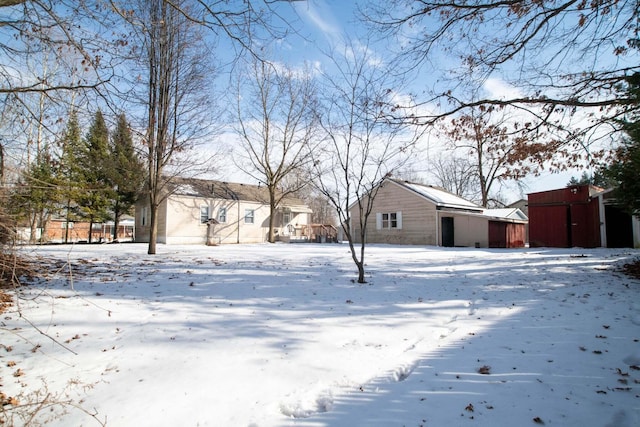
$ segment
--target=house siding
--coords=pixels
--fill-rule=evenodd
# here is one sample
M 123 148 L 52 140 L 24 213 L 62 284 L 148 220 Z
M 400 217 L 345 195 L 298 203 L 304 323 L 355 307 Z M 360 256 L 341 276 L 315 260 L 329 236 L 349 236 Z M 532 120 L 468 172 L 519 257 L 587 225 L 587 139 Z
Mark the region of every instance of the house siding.
M 454 218 L 454 228 L 455 232 L 454 237 L 454 245 L 460 247 L 472 247 L 476 246 L 481 247 L 488 247 L 488 220 L 481 217 L 465 215 L 456 212 L 440 211 L 440 217 L 453 216 Z
M 206 243 L 206 238 L 207 224 L 200 223 L 200 206 L 208 205 L 208 201 L 204 199 L 174 195 L 164 203 L 163 213 L 159 219 L 158 230 L 159 238 L 162 233 L 165 244 L 188 244 L 197 243 L 202 244 Z
M 236 202 L 232 202 L 227 200 L 213 200 L 211 206 L 213 218 L 218 220 L 222 207 L 226 210 L 225 221 L 215 225 L 213 235 L 213 243 L 218 244 L 227 244 L 238 243 L 241 241 L 238 227 L 239 212 L 237 208 L 242 206 Z
M 380 188 L 374 200 L 373 207 L 367 226 L 367 243 L 416 244 L 433 245 L 437 244 L 435 231 L 436 211 L 435 205 L 390 181 L 386 181 Z M 376 213 L 392 213 L 395 212 L 402 212 L 402 229 L 376 229 Z M 359 211 L 356 206 L 351 209 L 352 222 L 355 241 L 360 242 L 359 217 Z
M 159 206 L 157 215 L 158 215 L 157 222 L 158 220 L 158 235 L 157 242 L 166 244 L 168 239 L 167 232 L 167 217 L 168 203 L 165 199 Z
M 200 222 L 200 208 L 206 205 L 209 209 L 209 217 L 217 220 L 220 208 L 226 207 L 226 222 L 213 225 L 214 229 L 212 235 L 214 244 L 244 243 L 260 243 L 266 241 L 269 223 L 269 207 L 256 202 L 240 201 L 231 201 L 216 199 L 210 199 L 173 195 L 168 202 L 162 220 L 159 224 L 166 224 L 165 239 L 162 243 L 173 244 L 205 244 L 207 240 L 208 225 Z M 254 216 L 254 223 L 245 223 L 245 214 L 247 210 L 253 210 Z

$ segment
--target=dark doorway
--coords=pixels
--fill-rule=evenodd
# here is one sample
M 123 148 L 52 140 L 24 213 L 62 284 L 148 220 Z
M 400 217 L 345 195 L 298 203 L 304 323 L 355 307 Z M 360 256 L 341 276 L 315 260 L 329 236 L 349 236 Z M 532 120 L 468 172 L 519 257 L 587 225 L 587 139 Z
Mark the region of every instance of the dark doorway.
M 442 246 L 447 247 L 454 247 L 454 217 L 441 217 L 442 239 Z
M 573 227 L 574 225 L 572 221 L 572 212 L 571 205 L 566 206 L 566 219 L 567 241 L 567 247 L 571 248 L 572 246 L 573 248 Z
M 607 242 L 607 247 L 614 248 L 633 247 L 633 239 L 632 220 L 631 216 L 615 206 L 605 205 L 606 236 Z

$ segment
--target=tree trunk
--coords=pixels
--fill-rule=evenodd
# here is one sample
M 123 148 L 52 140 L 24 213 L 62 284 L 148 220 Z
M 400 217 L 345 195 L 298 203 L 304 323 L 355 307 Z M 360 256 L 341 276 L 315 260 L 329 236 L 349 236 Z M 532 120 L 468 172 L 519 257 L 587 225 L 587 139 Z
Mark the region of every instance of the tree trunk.
M 116 201 L 114 208 L 114 228 L 112 234 L 112 241 L 117 243 L 118 239 L 118 232 L 119 218 L 121 214 L 119 211 L 119 207 L 117 202 Z
M 365 279 L 365 273 L 364 266 L 362 262 L 357 262 L 356 264 L 358 268 L 358 282 L 359 284 L 363 284 L 367 283 Z
M 37 241 L 36 235 L 37 233 L 36 225 L 37 221 L 35 213 L 31 215 L 33 216 L 30 220 L 30 236 L 29 240 L 30 244 L 35 244 Z
M 149 237 L 148 254 L 156 254 L 157 238 L 157 216 L 158 206 L 153 202 L 150 206 L 150 226 Z
M 358 258 L 351 234 L 347 233 L 349 245 L 353 261 L 356 265 L 358 270 L 358 276 L 357 283 L 362 284 L 367 283 L 365 279 L 364 258 L 365 243 L 363 239 L 360 250 L 360 258 Z
M 268 242 L 275 243 L 275 221 L 276 217 L 275 194 L 275 189 L 269 187 L 270 205 L 269 230 L 268 233 Z
M 70 199 L 67 199 L 66 208 L 66 213 L 65 211 L 66 216 L 65 221 L 66 219 L 65 230 L 64 243 L 66 244 L 68 243 L 69 231 L 70 211 Z
M 88 243 L 92 243 L 92 232 L 94 220 L 92 219 L 94 218 L 90 219 L 89 224 L 88 239 Z

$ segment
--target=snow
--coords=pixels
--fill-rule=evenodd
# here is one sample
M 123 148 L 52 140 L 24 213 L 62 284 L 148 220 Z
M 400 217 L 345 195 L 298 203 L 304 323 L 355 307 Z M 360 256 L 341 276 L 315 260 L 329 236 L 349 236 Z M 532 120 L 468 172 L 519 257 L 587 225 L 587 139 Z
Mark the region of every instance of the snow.
M 640 255 L 639 251 L 606 249 L 537 249 L 505 250 L 369 245 L 366 254 L 368 284 L 359 285 L 346 244 L 300 244 L 204 246 L 158 246 L 158 255 L 149 256 L 143 244 L 26 247 L 24 251 L 58 267 L 58 273 L 22 289 L 18 303 L 2 316 L 0 355 L 2 393 L 24 404 L 38 402 L 46 395 L 49 403 L 37 416 L 49 426 L 261 426 L 464 426 L 563 425 L 630 427 L 640 425 L 640 282 L 621 273 L 619 267 Z M 13 416 L 15 425 L 21 425 L 17 413 L 6 408 L 0 419 Z
M 400 184 L 414 191 L 435 202 L 439 206 L 453 207 L 468 208 L 472 208 L 478 210 L 484 209 L 475 204 L 447 191 L 436 187 L 414 183 L 406 182 L 400 182 Z

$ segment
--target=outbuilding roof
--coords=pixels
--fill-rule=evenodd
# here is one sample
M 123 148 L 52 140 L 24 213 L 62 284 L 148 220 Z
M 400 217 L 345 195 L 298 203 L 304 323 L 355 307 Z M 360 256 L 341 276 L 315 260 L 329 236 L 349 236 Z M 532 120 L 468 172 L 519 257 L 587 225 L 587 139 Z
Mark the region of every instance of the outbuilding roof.
M 500 209 L 485 209 L 483 213 L 486 216 L 502 219 L 510 219 L 524 221 L 528 221 L 528 217 L 518 208 L 504 208 Z
M 432 202 L 439 208 L 448 208 L 463 209 L 478 212 L 482 212 L 483 208 L 474 203 L 456 195 L 451 193 L 440 187 L 429 185 L 414 183 L 407 181 L 391 179 L 389 180 L 424 197 Z

